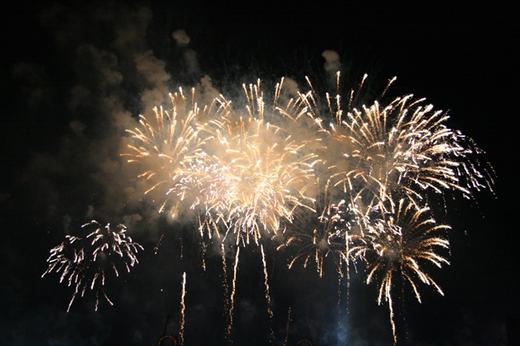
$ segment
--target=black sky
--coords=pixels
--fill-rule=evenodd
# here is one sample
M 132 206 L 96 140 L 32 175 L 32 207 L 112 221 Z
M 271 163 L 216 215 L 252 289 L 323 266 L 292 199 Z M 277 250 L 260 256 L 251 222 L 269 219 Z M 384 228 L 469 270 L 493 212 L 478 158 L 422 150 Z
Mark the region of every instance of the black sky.
M 210 248 L 207 272 L 200 271 L 200 252 L 189 236 L 193 226 L 148 219 L 141 203 L 125 204 L 120 168 L 114 158 L 121 121 L 142 112 L 145 92 L 164 86 L 192 85 L 208 74 L 216 88 L 233 95 L 234 85 L 260 77 L 269 83 L 284 75 L 300 80 L 307 74 L 320 83 L 326 82 L 321 53 L 328 48 L 338 52 L 347 76 L 356 81 L 366 71 L 374 84 L 398 75 L 394 92 L 420 95 L 451 114 L 450 124 L 472 137 L 483 148 L 496 171 L 496 197 L 486 192 L 477 195 L 476 202 L 449 201 L 447 214 L 439 213 L 439 217 L 453 225 L 451 266 L 435 273 L 447 296 L 441 297 L 425 290 L 423 305 L 407 297 L 403 344 L 418 345 L 514 345 L 519 342 L 520 318 L 516 281 L 518 271 L 517 196 L 517 108 L 518 91 L 517 74 L 519 33 L 513 11 L 498 2 L 482 5 L 445 2 L 420 3 L 316 2 L 307 3 L 223 2 L 207 4 L 198 1 L 125 3 L 113 2 L 40 2 L 18 1 L 2 11 L 2 86 L 0 211 L 2 281 L 0 293 L 3 302 L 0 326 L 0 345 L 155 345 L 169 314 L 168 332 L 176 332 L 181 272 L 188 271 L 186 345 L 223 345 L 223 327 L 219 261 Z M 273 328 L 278 341 L 285 337 L 287 306 L 293 307 L 293 321 L 289 335 L 290 345 L 306 337 L 318 345 L 336 345 L 338 338 L 346 336 L 349 345 L 389 345 L 391 338 L 386 309 L 375 304 L 375 289 L 353 279 L 348 317 L 336 310 L 337 286 L 333 275 L 323 281 L 301 271 L 287 272 L 282 267 L 283 258 L 273 254 L 271 263 L 274 310 Z M 71 313 L 64 313 L 70 292 L 50 278 L 40 279 L 49 247 L 55 245 L 70 230 L 79 227 L 91 213 L 104 220 L 119 218 L 135 225 L 135 237 L 148 248 L 141 263 L 124 284 L 114 286 L 117 305 L 94 314 L 89 299 L 76 304 Z M 258 250 L 254 250 L 244 258 L 239 278 L 235 340 L 236 345 L 267 345 L 268 330 Z M 175 45 L 170 33 L 183 28 L 192 39 L 187 49 Z M 164 230 L 175 230 L 176 236 L 166 237 L 157 256 L 151 251 Z M 185 58 L 188 49 L 196 54 L 198 65 L 194 69 Z M 181 236 L 185 243 L 182 260 L 178 255 Z

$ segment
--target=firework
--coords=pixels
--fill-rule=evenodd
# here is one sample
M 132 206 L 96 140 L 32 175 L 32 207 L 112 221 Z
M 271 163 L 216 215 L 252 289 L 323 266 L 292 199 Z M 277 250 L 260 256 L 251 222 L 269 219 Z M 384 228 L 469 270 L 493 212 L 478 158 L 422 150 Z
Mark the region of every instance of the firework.
M 348 265 L 348 247 L 350 242 L 349 235 L 347 228 L 347 222 L 343 213 L 344 207 L 344 201 L 340 201 L 337 205 L 329 201 L 319 209 L 320 214 L 303 215 L 299 215 L 300 219 L 288 227 L 285 232 L 286 241 L 276 249 L 292 248 L 296 249 L 296 253 L 288 263 L 289 270 L 298 262 L 302 262 L 304 268 L 308 267 L 309 262 L 314 262 L 315 267 L 319 276 L 323 278 L 324 270 L 324 262 L 326 258 L 332 258 L 335 263 L 338 274 L 343 275 L 342 269 L 344 264 Z M 315 225 L 310 228 L 309 225 Z
M 248 243 L 252 237 L 256 244 L 263 233 L 276 233 L 282 220 L 292 221 L 295 209 L 300 208 L 312 209 L 314 200 L 312 196 L 313 182 L 315 176 L 313 166 L 318 162 L 316 155 L 303 153 L 304 144 L 294 140 L 280 128 L 261 119 L 238 117 L 225 117 L 211 122 L 203 128 L 207 135 L 207 162 L 202 168 L 207 171 L 210 166 L 213 174 L 207 174 L 200 190 L 203 199 L 203 227 L 209 231 L 221 230 L 225 240 L 229 233 L 235 236 L 237 244 L 242 240 Z M 201 176 L 200 171 L 194 170 L 194 175 Z
M 442 251 L 449 249 L 449 242 L 444 234 L 451 228 L 446 225 L 439 224 L 430 216 L 428 207 L 417 208 L 415 204 L 408 199 L 399 199 L 393 212 L 387 212 L 388 208 L 377 206 L 371 210 L 368 222 L 364 226 L 366 227 L 364 237 L 359 243 L 352 248 L 353 256 L 365 261 L 367 266 L 367 273 L 366 284 L 376 282 L 378 286 L 378 305 L 385 301 L 389 305 L 390 317 L 395 343 L 396 337 L 396 329 L 393 310 L 392 289 L 396 276 L 411 287 L 417 300 L 421 303 L 421 298 L 418 288 L 418 282 L 434 287 L 439 294 L 443 295 L 443 291 L 427 272 L 425 264 L 429 263 L 441 268 L 443 264 L 450 264 Z
M 411 95 L 401 98 L 397 98 L 382 108 L 377 101 L 371 106 L 347 113 L 346 120 L 338 119 L 339 126 L 331 128 L 332 141 L 345 142 L 350 152 L 345 152 L 346 164 L 330 165 L 333 172 L 330 178 L 345 189 L 357 189 L 360 194 L 367 192 L 382 201 L 391 201 L 389 194 L 395 191 L 406 194 L 409 198 L 422 200 L 421 191 L 428 189 L 440 193 L 444 190 L 458 190 L 469 197 L 471 186 L 464 184 L 462 176 L 467 173 L 468 180 L 480 186 L 476 169 L 466 170 L 468 155 L 472 154 L 471 150 L 463 146 L 465 136 L 447 127 L 445 123 L 448 118 L 442 111 L 434 111 L 432 105 L 425 105 L 422 99 L 416 100 Z
M 139 126 L 128 130 L 129 137 L 128 152 L 121 155 L 127 158 L 127 162 L 134 164 L 141 170 L 136 177 L 145 185 L 144 195 L 149 195 L 159 205 L 158 212 L 168 212 L 173 219 L 177 216 L 184 200 L 197 182 L 187 181 L 187 177 L 194 178 L 193 174 L 185 174 L 186 170 L 190 170 L 189 165 L 194 161 L 201 150 L 204 140 L 198 133 L 196 122 L 223 110 L 213 104 L 199 106 L 194 88 L 189 96 L 185 95 L 181 87 L 178 92 L 170 94 L 171 107 L 168 111 L 161 106 L 153 108 L 154 116 L 139 116 Z
M 357 88 L 349 91 L 344 98 L 340 92 L 340 74 L 337 73 L 337 95 L 325 94 L 325 102 L 321 101 L 310 80 L 306 77 L 310 90 L 306 92 L 299 92 L 276 110 L 293 126 L 295 122 L 321 140 L 319 145 L 314 147 L 325 169 L 320 175 L 327 181 L 316 206 L 316 213 L 299 214 L 294 222 L 287 224 L 284 234 L 286 240 L 279 248 L 294 248 L 295 254 L 290 257 L 289 268 L 301 261 L 305 269 L 313 261 L 319 275 L 323 277 L 324 263 L 327 258 L 334 262 L 337 269 L 339 285 L 346 271 L 348 288 L 350 264 L 365 263 L 367 267 L 367 284 L 377 280 L 379 290 L 377 303 L 388 302 L 393 335 L 396 340 L 396 331 L 391 293 L 395 275 L 411 287 L 417 300 L 421 300 L 417 282 L 432 286 L 442 295 L 441 287 L 429 276 L 425 261 L 440 267 L 448 262 L 441 250 L 450 248 L 443 232 L 450 226 L 438 224 L 430 217 L 426 197 L 430 192 L 442 194 L 448 191 L 457 191 L 467 198 L 471 198 L 474 191 L 488 189 L 492 191 L 494 183 L 490 166 L 480 161 L 482 152 L 469 137 L 447 126 L 449 117 L 444 111 L 436 110 L 423 99 L 414 98 L 413 94 L 384 101 L 385 93 L 396 78 L 390 80 L 378 100 L 367 106 L 353 107 L 360 102 L 360 95 L 367 78 L 366 74 Z M 283 78 L 275 93 L 282 94 Z
M 334 254 L 333 258 L 345 258 L 348 273 L 348 263 L 365 262 L 368 268 L 367 284 L 379 278 L 378 304 L 383 299 L 388 303 L 394 340 L 396 335 L 391 292 L 394 274 L 398 275 L 411 286 L 416 298 L 420 301 L 417 281 L 433 286 L 442 295 L 442 291 L 420 262 L 429 262 L 439 267 L 449 262 L 438 251 L 450 247 L 441 232 L 450 226 L 436 224 L 434 220 L 427 216 L 429 209 L 424 198 L 428 192 L 441 193 L 448 191 L 460 191 L 464 197 L 471 198 L 473 191 L 487 188 L 492 191 L 494 182 L 488 165 L 482 164 L 478 157 L 483 153 L 470 139 L 457 130 L 448 127 L 448 115 L 412 95 L 397 97 L 389 101 L 375 101 L 369 106 L 353 107 L 366 80 L 365 74 L 356 92 L 352 90 L 345 99 L 338 92 L 335 97 L 325 94 L 326 106 L 321 106 L 312 84 L 307 80 L 311 90 L 306 93 L 301 93 L 286 116 L 296 119 L 303 116 L 306 124 L 314 124 L 319 135 L 324 136 L 325 147 L 334 149 L 320 152 L 327 166 L 329 179 L 328 184 L 336 190 L 331 192 L 334 208 L 345 199 L 350 201 L 347 211 L 350 215 L 342 218 L 337 211 L 325 214 L 334 216 L 325 218 L 321 228 L 299 232 L 291 239 L 300 251 L 290 264 L 301 257 L 305 259 L 304 266 L 310 258 L 314 258 L 321 275 L 324 258 L 329 254 Z M 355 229 L 339 226 L 329 226 L 330 221 L 348 219 Z M 396 79 L 391 79 L 381 95 L 382 100 L 388 88 Z M 345 236 L 345 249 L 341 250 L 341 235 Z M 337 90 L 341 89 L 339 72 L 337 78 Z
M 41 277 L 53 273 L 60 275 L 59 282 L 74 288 L 74 292 L 69 302 L 67 310 L 68 312 L 77 296 L 84 297 L 88 291 L 94 291 L 96 298 L 95 308 L 97 312 L 100 296 L 109 304 L 114 305 L 106 293 L 105 285 L 107 280 L 119 277 L 122 270 L 129 273 L 138 262 L 137 254 L 143 247 L 126 234 L 126 227 L 121 224 L 111 228 L 110 222 L 104 226 L 94 220 L 83 225 L 82 230 L 94 229 L 84 237 L 66 235 L 64 241 L 50 250 L 50 254 L 47 260 L 48 267 Z
M 324 263 L 328 258 L 335 263 L 339 283 L 346 276 L 348 286 L 349 266 L 364 263 L 367 267 L 367 283 L 378 282 L 378 303 L 387 302 L 395 342 L 396 336 L 391 290 L 397 277 L 409 285 L 420 302 L 418 282 L 432 286 L 442 295 L 442 290 L 427 272 L 426 262 L 440 267 L 448 262 L 442 251 L 450 246 L 443 233 L 449 226 L 438 224 L 430 216 L 427 196 L 456 190 L 469 199 L 474 191 L 493 187 L 493 177 L 477 158 L 483 153 L 468 137 L 448 126 L 448 114 L 411 95 L 387 98 L 386 93 L 396 78 L 390 80 L 376 101 L 363 105 L 362 98 L 367 79 L 365 74 L 357 87 L 342 95 L 339 72 L 336 76 L 336 93 L 318 96 L 309 78 L 305 77 L 309 90 L 302 91 L 282 78 L 275 88 L 273 98 L 266 98 L 260 81 L 242 86 L 245 106 L 237 107 L 222 94 L 203 105 L 194 88 L 188 97 L 181 90 L 171 95 L 171 109 L 155 108 L 153 117 L 140 116 L 140 126 L 130 130 L 127 160 L 140 168 L 138 178 L 145 187 L 144 193 L 157 203 L 159 211 L 175 217 L 181 212 L 190 210 L 198 219 L 204 270 L 207 242 L 215 239 L 221 248 L 225 308 L 227 315 L 226 338 L 231 336 L 240 250 L 251 242 L 260 247 L 264 278 L 264 288 L 269 318 L 273 317 L 266 259 L 263 238 L 282 239 L 279 249 L 289 249 L 289 268 L 301 262 L 306 269 L 312 263 L 321 278 L 324 274 Z M 53 259 L 66 248 L 73 249 L 67 268 L 81 267 L 87 260 L 79 238 L 70 237 L 54 252 Z M 226 243 L 236 249 L 232 271 L 232 282 L 227 282 Z M 104 275 L 90 279 L 94 288 Z M 61 279 L 71 280 L 68 268 Z
M 340 91 L 340 73 L 337 72 L 337 90 L 335 96 L 325 93 L 325 100 L 321 102 L 309 79 L 305 77 L 311 90 L 305 93 L 299 92 L 297 97 L 289 100 L 286 105 L 277 109 L 283 117 L 299 121 L 301 127 L 314 127 L 315 136 L 323 136 L 320 154 L 328 169 L 332 185 L 341 189 L 345 193 L 356 193 L 366 199 L 368 198 L 391 202 L 390 194 L 403 194 L 410 198 L 418 201 L 423 199 L 423 190 L 441 193 L 446 190 L 460 191 L 466 197 L 470 197 L 473 190 L 492 189 L 493 181 L 489 166 L 480 162 L 478 158 L 482 152 L 470 139 L 459 131 L 449 128 L 447 124 L 449 117 L 444 111 L 436 110 L 423 99 L 419 99 L 409 95 L 384 101 L 385 94 L 390 86 L 396 79 L 392 78 L 384 89 L 378 100 L 367 106 L 363 104 L 358 108 L 354 107 L 358 100 L 368 75 L 364 75 L 357 89 L 352 89 L 343 97 Z M 282 89 L 283 80 L 277 87 Z

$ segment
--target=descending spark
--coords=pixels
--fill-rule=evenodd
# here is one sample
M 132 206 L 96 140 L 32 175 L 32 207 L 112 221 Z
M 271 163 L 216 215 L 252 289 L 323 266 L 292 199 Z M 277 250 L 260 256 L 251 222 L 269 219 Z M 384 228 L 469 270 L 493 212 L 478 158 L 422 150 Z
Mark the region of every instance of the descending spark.
M 83 229 L 93 228 L 94 229 L 84 237 L 66 235 L 64 241 L 51 249 L 47 261 L 48 267 L 41 277 L 53 273 L 60 274 L 59 282 L 74 288 L 74 292 L 68 304 L 67 313 L 77 296 L 84 297 L 87 291 L 95 291 L 96 301 L 94 310 L 98 310 L 100 296 L 110 305 L 114 305 L 106 293 L 105 286 L 107 280 L 119 277 L 122 269 L 129 273 L 134 265 L 138 263 L 137 253 L 144 248 L 138 243 L 133 241 L 131 237 L 126 234 L 126 226 L 120 224 L 113 228 L 109 223 L 103 226 L 94 220 L 81 226 Z
M 291 320 L 291 307 L 289 306 L 287 315 L 286 330 L 284 342 L 284 346 L 287 346 L 288 344 L 289 335 L 289 331 Z
M 223 242 L 221 245 L 222 270 L 223 268 L 222 277 L 224 296 L 224 311 L 227 311 L 227 309 L 229 305 L 229 290 L 228 283 L 227 266 L 225 249 L 225 245 Z
M 207 244 L 202 239 L 201 242 L 201 266 L 204 272 L 206 271 L 206 260 Z
M 184 339 L 185 319 L 185 315 L 186 307 L 185 303 L 186 287 L 186 272 L 183 273 L 182 286 L 181 294 L 180 307 L 180 332 L 179 339 L 180 345 L 184 345 Z
M 267 268 L 267 264 L 265 256 L 263 244 L 260 244 L 260 248 L 261 252 L 262 262 L 264 278 L 264 283 L 265 295 L 267 306 L 267 313 L 270 321 L 272 324 L 273 314 L 271 300 L 269 281 L 268 273 Z M 271 342 L 275 339 L 273 328 L 272 330 L 272 326 L 270 323 L 270 342 Z
M 165 237 L 165 233 L 162 233 L 156 245 L 153 250 L 155 255 L 157 255 L 158 254 L 161 247 L 164 239 Z
M 238 265 L 239 261 L 240 247 L 237 247 L 234 264 L 233 271 L 232 289 L 231 292 L 229 306 L 228 316 L 227 337 L 229 338 L 231 335 L 233 323 L 233 316 L 234 302 L 236 291 L 236 284 Z
M 267 309 L 268 315 L 272 320 L 273 314 L 273 313 L 271 305 L 271 300 L 270 293 L 269 280 L 265 255 L 263 246 L 261 243 L 260 247 L 262 258 L 263 272 L 264 276 L 264 280 L 265 296 L 267 304 Z

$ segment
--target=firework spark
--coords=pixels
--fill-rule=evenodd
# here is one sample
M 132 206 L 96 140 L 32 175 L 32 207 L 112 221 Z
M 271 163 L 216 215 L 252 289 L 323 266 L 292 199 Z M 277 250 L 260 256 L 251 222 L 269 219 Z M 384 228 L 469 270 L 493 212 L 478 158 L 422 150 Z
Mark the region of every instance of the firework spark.
M 229 301 L 228 319 L 228 323 L 226 331 L 228 339 L 231 335 L 233 324 L 233 314 L 235 298 L 236 290 L 236 285 L 238 268 L 240 249 L 240 247 L 237 247 L 234 264 L 233 271 L 233 276 L 231 293 Z
M 222 281 L 224 296 L 224 311 L 227 311 L 227 309 L 229 305 L 229 291 L 228 278 L 227 269 L 226 252 L 225 245 L 223 242 L 221 245 L 221 250 L 222 270 L 223 270 L 222 275 Z
M 65 236 L 65 240 L 50 250 L 50 254 L 47 260 L 48 266 L 42 277 L 48 274 L 55 273 L 60 275 L 59 282 L 74 287 L 74 292 L 69 302 L 67 311 L 69 311 L 77 295 L 84 297 L 88 290 L 95 292 L 96 299 L 95 310 L 98 310 L 100 295 L 108 304 L 113 305 L 105 290 L 106 279 L 120 276 L 120 271 L 125 269 L 128 274 L 138 262 L 137 253 L 144 248 L 126 234 L 126 226 L 120 224 L 113 228 L 109 223 L 104 226 L 93 220 L 83 225 L 82 230 L 94 229 L 84 237 L 69 235 Z
M 272 320 L 273 316 L 273 313 L 271 305 L 271 298 L 270 293 L 269 278 L 267 268 L 267 264 L 263 245 L 261 243 L 260 247 L 262 260 L 262 265 L 264 277 L 264 282 L 265 296 L 267 304 L 267 311 L 268 315 Z
M 186 303 L 185 305 L 186 285 L 186 272 L 184 272 L 182 278 L 181 300 L 180 301 L 180 333 L 179 337 L 180 345 L 184 345 L 184 339 L 185 321 Z

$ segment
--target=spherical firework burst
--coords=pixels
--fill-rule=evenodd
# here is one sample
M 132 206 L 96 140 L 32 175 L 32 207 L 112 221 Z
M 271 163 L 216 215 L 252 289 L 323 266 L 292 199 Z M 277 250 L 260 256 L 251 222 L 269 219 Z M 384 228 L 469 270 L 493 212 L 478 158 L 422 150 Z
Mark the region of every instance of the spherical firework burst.
M 217 100 L 221 107 L 221 115 L 199 126 L 199 133 L 205 138 L 204 153 L 192 161 L 191 170 L 187 174 L 189 180 L 198 180 L 198 197 L 194 205 L 202 206 L 201 229 L 205 229 L 212 233 L 223 233 L 225 238 L 230 234 L 234 235 L 237 244 L 242 240 L 249 242 L 251 236 L 257 242 L 262 232 L 272 233 L 279 229 L 281 220 L 292 221 L 295 209 L 302 208 L 313 209 L 315 177 L 314 166 L 319 160 L 315 154 L 305 149 L 305 143 L 296 139 L 288 132 L 268 121 L 273 115 L 266 111 L 266 105 L 260 81 L 255 84 L 243 85 L 246 104 L 243 109 L 233 109 L 230 102 L 221 97 Z
M 434 111 L 432 105 L 425 105 L 423 99 L 415 100 L 410 95 L 402 98 L 398 97 L 382 108 L 377 101 L 369 107 L 363 106 L 362 110 L 355 109 L 347 114 L 345 120 L 339 117 L 337 126 L 331 126 L 331 140 L 346 149 L 343 153 L 345 160 L 330 167 L 332 172 L 331 178 L 336 185 L 341 185 L 344 189 L 355 190 L 360 194 L 367 193 L 376 197 L 381 201 L 392 200 L 389 195 L 393 193 L 402 193 L 413 199 L 422 199 L 421 192 L 425 190 L 432 190 L 439 193 L 445 190 L 458 190 L 467 195 L 471 194 L 470 187 L 465 185 L 463 175 L 467 174 L 470 180 L 478 181 L 474 175 L 475 170 L 471 171 L 460 168 L 468 163 L 467 156 L 473 153 L 470 149 L 463 146 L 465 136 L 458 131 L 452 130 L 446 126 L 447 115 L 440 111 Z
M 170 94 L 171 108 L 166 111 L 162 106 L 153 108 L 154 116 L 139 116 L 139 127 L 127 130 L 130 136 L 129 151 L 121 156 L 127 157 L 127 162 L 136 164 L 141 171 L 137 177 L 145 183 L 145 195 L 149 195 L 159 204 L 159 212 L 167 211 L 172 218 L 177 216 L 181 203 L 190 192 L 194 182 L 187 181 L 185 172 L 189 165 L 201 151 L 204 140 L 198 133 L 196 122 L 204 119 L 214 112 L 218 113 L 225 109 L 225 105 L 216 106 L 215 102 L 205 105 L 198 105 L 194 88 L 190 96 L 186 96 L 180 87 L 178 92 Z
M 120 224 L 112 228 L 109 222 L 106 226 L 100 225 L 97 221 L 93 220 L 81 227 L 86 230 L 93 230 L 84 237 L 66 235 L 64 241 L 50 250 L 50 254 L 47 260 L 48 267 L 41 277 L 53 273 L 60 275 L 59 283 L 65 283 L 70 287 L 74 287 L 74 292 L 69 302 L 67 311 L 69 311 L 75 299 L 78 295 L 82 297 L 89 291 L 95 292 L 96 299 L 95 310 L 97 311 L 100 297 L 104 298 L 109 304 L 114 305 L 106 293 L 105 285 L 107 280 L 119 277 L 121 269 L 129 273 L 134 265 L 138 263 L 137 253 L 144 248 L 126 234 L 126 227 Z
M 467 137 L 459 131 L 451 129 L 447 126 L 448 115 L 412 95 L 394 98 L 389 102 L 376 100 L 369 106 L 353 107 L 368 76 L 364 76 L 357 90 L 353 89 L 343 98 L 340 92 L 340 74 L 337 73 L 337 94 L 333 97 L 327 92 L 323 106 L 310 81 L 306 78 L 311 90 L 305 93 L 298 92 L 298 97 L 289 101 L 286 106 L 277 108 L 281 115 L 292 120 L 301 119 L 302 126 L 314 125 L 316 136 L 324 136 L 322 145 L 319 152 L 327 166 L 332 184 L 348 194 L 355 193 L 364 198 L 391 202 L 390 194 L 405 195 L 415 200 L 421 200 L 425 190 L 440 193 L 446 190 L 456 190 L 461 192 L 467 197 L 471 196 L 471 191 L 486 188 L 492 189 L 493 182 L 487 167 L 479 167 L 480 163 L 477 157 L 482 151 Z M 382 99 L 395 78 L 389 81 L 380 97 Z
M 208 166 L 216 168 L 216 174 L 207 177 L 201 193 L 204 197 L 204 216 L 207 224 L 224 230 L 225 235 L 231 233 L 236 235 L 237 244 L 244 235 L 248 242 L 251 235 L 257 241 L 263 231 L 270 233 L 279 230 L 281 220 L 293 221 L 293 211 L 297 208 L 313 209 L 312 193 L 314 177 L 313 166 L 317 160 L 314 154 L 305 155 L 301 152 L 303 145 L 295 141 L 281 129 L 261 119 L 239 117 L 235 119 L 227 117 L 217 121 L 212 121 L 205 130 L 208 134 Z
M 430 216 L 428 207 L 419 208 L 411 201 L 407 199 L 399 199 L 393 212 L 385 211 L 391 209 L 378 206 L 373 207 L 364 225 L 364 236 L 352 249 L 353 256 L 362 259 L 367 265 L 367 275 L 366 284 L 376 282 L 378 286 L 378 305 L 384 301 L 388 303 L 392 328 L 395 342 L 396 336 L 396 330 L 393 313 L 392 290 L 396 276 L 411 287 L 417 300 L 421 303 L 421 298 L 418 288 L 418 282 L 432 286 L 443 296 L 442 290 L 427 272 L 423 265 L 429 263 L 441 268 L 443 264 L 450 264 L 442 251 L 449 248 L 449 242 L 445 236 L 445 232 L 451 228 L 446 225 L 439 224 Z

